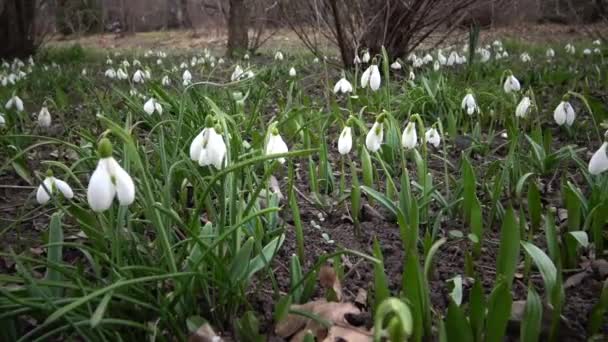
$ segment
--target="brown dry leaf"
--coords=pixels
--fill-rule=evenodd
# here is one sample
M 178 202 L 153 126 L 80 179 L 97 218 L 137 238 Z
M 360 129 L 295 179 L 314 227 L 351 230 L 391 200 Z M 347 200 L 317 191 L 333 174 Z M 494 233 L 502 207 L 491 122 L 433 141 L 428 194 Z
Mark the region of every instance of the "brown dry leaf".
M 286 338 L 293 335 L 300 330 L 307 324 L 308 318 L 301 315 L 289 314 L 283 321 L 277 323 L 275 328 L 275 332 L 278 336 Z M 317 301 L 309 302 L 305 304 L 301 305 L 296 304 L 291 306 L 291 310 L 306 311 L 313 312 L 315 307 L 322 304 L 327 302 L 323 299 Z
M 575 274 L 566 279 L 564 283 L 564 288 L 568 288 L 576 286 L 577 286 L 590 274 L 586 271 L 584 271 Z
M 332 267 L 328 266 L 322 266 L 319 272 L 319 280 L 322 287 L 330 291 L 327 297 L 333 300 L 334 299 L 339 302 L 342 298 L 342 287 L 340 282 L 335 271 Z
M 353 328 L 340 326 L 334 326 L 329 329 L 327 337 L 322 341 L 325 342 L 346 341 L 349 342 L 368 342 L 373 340 L 371 333 L 360 329 Z
M 221 342 L 223 341 L 220 336 L 217 335 L 209 323 L 205 323 L 200 326 L 196 332 L 189 336 L 188 342 Z
M 359 288 L 358 292 L 354 301 L 355 305 L 360 308 L 365 308 L 367 305 L 367 301 L 368 295 L 366 290 L 362 288 Z

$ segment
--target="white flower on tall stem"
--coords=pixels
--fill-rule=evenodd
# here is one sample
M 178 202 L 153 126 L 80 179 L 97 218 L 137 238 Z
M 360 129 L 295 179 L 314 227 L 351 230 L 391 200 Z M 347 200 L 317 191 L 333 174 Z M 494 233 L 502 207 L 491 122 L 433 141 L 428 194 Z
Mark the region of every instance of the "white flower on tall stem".
M 144 83 L 145 79 L 146 78 L 144 72 L 138 68 L 133 75 L 132 80 L 135 83 Z
M 525 52 L 520 55 L 520 59 L 523 63 L 527 63 L 531 61 L 531 59 L 530 55 L 526 52 Z
M 453 51 L 449 54 L 448 59 L 446 64 L 449 66 L 452 66 L 458 62 L 460 58 L 460 57 L 456 51 Z
M 441 138 L 438 131 L 434 127 L 430 127 L 425 133 L 425 138 L 426 142 L 432 145 L 436 148 L 438 148 L 440 144 L 441 140 Z
M 116 72 L 113 68 L 109 68 L 104 72 L 105 77 L 112 79 L 116 78 Z
M 469 91 L 465 97 L 463 99 L 461 105 L 462 109 L 466 111 L 468 115 L 471 115 L 475 113 L 475 112 L 479 112 L 479 108 L 473 95 L 471 91 Z
M 187 70 L 185 70 L 182 76 L 183 84 L 183 86 L 187 86 L 191 84 L 192 82 L 192 74 Z
M 155 112 L 156 112 L 160 115 L 163 111 L 162 105 L 158 102 L 157 102 L 155 98 L 151 97 L 145 103 L 143 107 L 144 111 L 149 115 L 151 115 Z
M 353 142 L 352 132 L 352 128 L 349 123 L 350 119 L 349 119 L 339 137 L 338 142 L 338 152 L 342 155 L 346 155 L 351 151 Z
M 402 66 L 398 60 L 396 60 L 390 65 L 391 69 L 396 70 L 401 70 L 402 68 Z
M 119 164 L 112 156 L 112 145 L 107 138 L 102 138 L 99 144 L 98 151 L 100 158 L 96 168 L 89 181 L 87 192 L 87 198 L 89 205 L 94 212 L 102 212 L 110 208 L 115 197 L 118 199 L 119 204 L 124 206 L 129 205 L 135 200 L 135 186 L 131 177 Z
M 190 147 L 190 158 L 193 160 L 198 162 L 200 166 L 212 165 L 218 170 L 224 167 L 227 150 L 227 148 L 222 135 L 215 130 L 213 120 L 209 115 L 205 122 L 205 127 L 194 139 Z
M 604 172 L 608 170 L 608 130 L 605 134 L 604 141 L 601 146 L 592 156 L 589 162 L 588 169 L 590 174 L 597 175 Z
M 441 65 L 439 61 L 435 61 L 433 65 L 433 69 L 434 71 L 438 71 L 440 69 Z
M 169 86 L 171 83 L 171 81 L 168 75 L 164 75 L 161 81 L 161 82 L 163 86 Z
M 21 112 L 24 110 L 24 106 L 23 102 L 17 95 L 13 95 L 7 102 L 5 105 L 5 109 L 9 110 L 13 107 L 16 111 Z
M 595 39 L 592 43 L 592 44 L 597 46 L 601 45 L 601 42 L 598 38 L 596 41 Z
M 447 59 L 443 53 L 441 49 L 439 49 L 438 52 L 437 57 L 437 61 L 442 65 L 446 65 L 447 61 Z
M 555 108 L 554 113 L 554 119 L 557 124 L 561 126 L 565 124 L 571 127 L 576 117 L 576 114 L 572 106 L 568 101 L 569 97 L 568 95 L 565 95 L 559 105 Z
M 282 138 L 275 124 L 271 125 L 268 136 L 265 148 L 265 155 L 270 156 L 270 155 L 288 153 L 288 147 L 285 142 Z M 281 157 L 277 159 L 281 164 L 285 163 L 285 157 Z
M 291 67 L 289 71 L 289 76 L 291 77 L 295 77 L 297 74 L 296 69 L 293 67 Z
M 402 147 L 406 149 L 412 149 L 416 147 L 417 145 L 417 135 L 415 123 L 414 121 L 409 121 L 402 134 L 401 143 L 402 143 Z
M 274 59 L 278 61 L 282 61 L 284 58 L 284 57 L 281 51 L 277 51 L 275 54 Z
M 565 47 L 566 52 L 571 54 L 575 54 L 576 53 L 576 49 L 572 44 L 568 43 Z
M 116 78 L 119 80 L 127 80 L 128 78 L 128 74 L 121 68 L 119 68 L 116 73 Z
M 433 62 L 433 57 L 428 52 L 422 59 L 423 64 L 427 64 Z
M 369 51 L 365 51 L 361 60 L 364 63 L 369 63 L 371 58 Z
M 379 90 L 381 83 L 381 76 L 377 64 L 372 64 L 364 71 L 361 77 L 360 83 L 362 88 L 366 88 L 368 85 L 374 91 Z
M 43 106 L 39 112 L 37 120 L 38 120 L 38 125 L 43 128 L 47 128 L 51 126 L 52 118 L 51 120 L 51 115 L 46 106 Z
M 503 88 L 505 92 L 505 93 L 518 92 L 521 88 L 521 86 L 519 80 L 514 76 L 510 70 L 508 71 L 507 72 L 507 76 L 504 82 Z
M 335 85 L 333 91 L 335 94 L 340 93 L 344 94 L 349 93 L 353 91 L 352 84 L 348 81 L 343 73 L 342 77 Z
M 583 51 L 583 54 L 586 55 L 591 55 L 592 51 L 591 49 L 587 48 L 586 47 Z
M 530 110 L 532 103 L 530 97 L 526 96 L 524 96 L 517 106 L 516 109 L 515 113 L 516 117 L 523 118 L 527 117 L 528 114 Z
M 52 172 L 49 168 L 45 178 L 38 188 L 36 194 L 36 199 L 39 204 L 43 205 L 49 202 L 52 196 L 58 193 L 62 194 L 64 198 L 68 199 L 72 199 L 74 195 L 73 191 L 69 184 L 62 180 L 58 179 L 54 177 Z
M 371 152 L 375 152 L 379 150 L 383 141 L 383 128 L 384 114 L 379 114 L 376 120 L 372 127 L 367 134 L 365 142 L 366 144 L 366 148 Z
M 361 64 L 361 60 L 359 56 L 357 55 L 356 54 L 353 60 L 353 63 L 356 65 Z
M 0 113 L 0 128 L 2 128 L 6 125 L 6 121 L 4 116 L 3 113 Z
M 409 71 L 408 80 L 411 81 L 415 81 L 416 77 L 416 76 L 413 70 L 411 68 Z
M 555 56 L 555 52 L 552 48 L 548 48 L 546 52 L 546 55 L 547 59 L 551 60 Z
M 233 82 L 239 80 L 241 76 L 242 76 L 244 72 L 240 65 L 237 64 L 231 76 L 231 81 Z

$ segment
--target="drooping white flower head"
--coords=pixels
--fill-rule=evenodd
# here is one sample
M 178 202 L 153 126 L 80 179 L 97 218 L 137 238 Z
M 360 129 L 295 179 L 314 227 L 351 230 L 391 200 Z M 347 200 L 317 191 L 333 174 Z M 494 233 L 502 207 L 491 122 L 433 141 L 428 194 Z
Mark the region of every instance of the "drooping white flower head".
M 352 131 L 352 127 L 350 126 L 348 121 L 347 123 L 340 135 L 338 141 L 338 152 L 342 155 L 346 155 L 351 151 L 353 142 Z
M 564 98 L 557 106 L 554 111 L 554 119 L 556 123 L 560 126 L 566 124 L 567 126 L 571 126 L 575 120 L 576 114 L 572 106 L 568 101 L 568 96 L 564 96 Z
M 6 124 L 6 120 L 3 114 L 4 113 L 0 113 L 0 128 L 3 128 Z
M 244 72 L 240 65 L 237 64 L 231 76 L 231 81 L 234 81 L 232 82 L 239 80 L 241 76 L 242 76 Z
M 528 96 L 524 96 L 517 106 L 516 109 L 515 113 L 516 117 L 523 118 L 527 117 L 531 107 L 531 100 Z
M 441 67 L 441 65 L 439 61 L 435 61 L 433 65 L 433 70 L 435 71 L 439 71 L 439 70 Z
M 349 93 L 353 91 L 352 84 L 346 79 L 344 75 L 343 76 L 335 85 L 333 90 L 335 94 L 340 93 L 344 94 Z
M 112 146 L 110 142 L 106 137 L 100 141 L 98 150 L 100 157 L 98 164 L 89 181 L 87 192 L 87 198 L 89 205 L 94 212 L 102 212 L 110 208 L 115 197 L 118 199 L 119 204 L 124 206 L 129 205 L 135 200 L 135 186 L 131 177 L 118 163 L 112 156 Z
M 575 54 L 576 53 L 576 49 L 572 44 L 568 43 L 565 47 L 566 52 L 571 54 Z
M 171 82 L 171 81 L 168 75 L 164 75 L 161 81 L 161 82 L 163 86 L 170 86 Z
M 353 63 L 356 65 L 361 64 L 361 60 L 359 56 L 357 55 L 356 54 L 353 60 Z
M 402 143 L 402 147 L 406 149 L 412 149 L 416 147 L 418 142 L 417 141 L 417 134 L 416 130 L 415 123 L 412 119 L 411 121 L 409 121 L 402 134 L 401 143 Z
M 471 115 L 475 113 L 475 112 L 479 112 L 479 108 L 472 93 L 472 92 L 469 91 L 465 97 L 463 99 L 461 105 L 462 109 L 466 111 L 468 115 Z
M 384 114 L 380 114 L 376 119 L 376 120 L 372 127 L 369 131 L 366 136 L 366 148 L 371 152 L 375 152 L 379 150 L 383 141 L 383 128 Z
M 396 70 L 401 70 L 402 68 L 402 67 L 401 63 L 397 60 L 395 60 L 390 66 L 391 69 Z
M 531 61 L 531 57 L 530 56 L 527 52 L 523 52 L 520 56 L 520 60 L 524 63 L 527 63 Z
M 187 86 L 191 84 L 192 82 L 192 74 L 187 70 L 185 70 L 182 76 L 183 84 L 183 86 Z
M 200 166 L 212 165 L 219 170 L 225 166 L 227 148 L 222 135 L 218 133 L 213 126 L 213 119 L 209 116 L 208 116 L 205 123 L 206 127 L 195 137 L 190 147 L 190 158 L 193 160 L 198 162 Z
M 441 65 L 446 65 L 447 63 L 447 59 L 443 53 L 442 49 L 439 49 L 437 55 L 437 60 L 440 64 Z
M 433 62 L 433 58 L 431 54 L 428 53 L 422 58 L 423 64 L 428 64 L 432 62 Z
M 411 68 L 409 72 L 408 79 L 410 81 L 415 81 L 416 77 L 416 76 L 413 70 Z
M 440 144 L 441 140 L 441 138 L 438 131 L 434 127 L 430 127 L 425 133 L 425 138 L 426 142 L 432 145 L 436 148 L 438 148 Z
M 489 61 L 491 57 L 491 52 L 487 49 L 483 48 L 479 50 L 478 51 L 478 52 L 481 56 L 480 62 L 485 63 Z
M 119 80 L 127 80 L 128 78 L 128 74 L 121 68 L 119 68 L 116 73 L 116 78 Z
M 597 40 L 594 40 L 592 44 L 597 46 L 601 45 L 601 41 L 599 39 L 595 39 Z
M 46 177 L 38 188 L 36 194 L 36 199 L 38 203 L 42 205 L 48 203 L 52 196 L 59 193 L 66 199 L 72 199 L 74 196 L 73 190 L 71 188 L 65 181 L 58 179 L 53 176 L 52 171 L 49 170 Z
M 281 51 L 277 51 L 275 54 L 274 59 L 278 61 L 282 61 L 284 58 L 284 57 Z
M 132 81 L 135 83 L 144 83 L 146 77 L 143 71 L 139 69 L 135 71 L 135 73 L 133 74 Z
M 43 128 L 47 128 L 51 126 L 52 118 L 51 120 L 51 115 L 46 106 L 43 106 L 39 112 L 38 117 L 38 125 Z
M 548 48 L 546 52 L 546 55 L 547 59 L 551 59 L 555 56 L 555 52 L 552 48 Z
M 452 51 L 449 55 L 447 60 L 446 65 L 451 66 L 455 65 L 459 61 L 460 57 L 456 51 Z
M 265 151 L 265 155 L 269 156 L 270 155 L 286 153 L 288 152 L 288 148 L 285 142 L 282 138 L 275 123 L 270 128 L 266 144 Z M 278 160 L 281 164 L 285 163 L 285 158 L 281 156 Z
M 152 115 L 156 111 L 159 115 L 162 114 L 163 110 L 162 106 L 155 98 L 151 97 L 145 103 L 143 107 L 144 111 L 149 115 Z
M 366 88 L 368 85 L 374 91 L 379 90 L 381 83 L 381 76 L 377 64 L 372 64 L 364 71 L 361 77 L 360 83 L 362 88 Z
M 589 162 L 588 169 L 590 174 L 597 175 L 604 172 L 608 170 L 608 131 L 605 134 L 605 140 L 601 146 L 592 156 Z
M 593 49 L 593 52 L 596 54 L 601 54 L 601 49 L 597 47 Z
M 371 59 L 371 57 L 369 51 L 365 51 L 361 60 L 364 63 L 369 63 Z
M 17 95 L 13 95 L 7 102 L 5 105 L 5 109 L 9 110 L 13 107 L 16 111 L 21 112 L 24 110 L 24 106 L 23 102 Z
M 583 51 L 583 54 L 586 55 L 591 55 L 592 51 L 591 49 L 587 48 L 586 47 Z
M 109 68 L 104 72 L 105 77 L 112 79 L 116 78 L 116 72 L 113 68 Z
M 87 76 L 87 69 L 85 68 L 84 67 L 81 71 L 81 76 Z
M 295 77 L 297 74 L 296 69 L 293 67 L 291 67 L 289 71 L 289 76 L 291 77 Z
M 508 70 L 507 76 L 504 82 L 503 88 L 505 92 L 505 93 L 518 92 L 521 88 L 521 86 L 519 80 L 509 71 Z

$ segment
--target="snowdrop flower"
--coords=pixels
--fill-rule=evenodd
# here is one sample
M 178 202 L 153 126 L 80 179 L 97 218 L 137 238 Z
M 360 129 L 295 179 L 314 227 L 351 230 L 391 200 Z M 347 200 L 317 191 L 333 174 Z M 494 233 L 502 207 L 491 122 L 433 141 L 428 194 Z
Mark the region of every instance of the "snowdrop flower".
M 6 121 L 4 116 L 3 113 L 0 113 L 0 128 L 2 128 L 6 125 Z
M 55 178 L 51 170 L 49 170 L 46 177 L 38 188 L 36 194 L 36 199 L 39 204 L 43 205 L 49 202 L 52 196 L 58 192 L 62 194 L 66 199 L 70 199 L 74 197 L 73 191 L 69 185 L 65 181 Z
M 43 128 L 47 128 L 51 126 L 51 115 L 46 106 L 43 106 L 39 112 L 38 117 L 38 125 Z
M 398 60 L 396 60 L 390 65 L 391 69 L 395 70 L 399 70 L 403 68 L 402 67 Z
M 353 58 L 353 63 L 356 65 L 361 64 L 361 60 L 358 55 L 355 55 L 354 60 Z
M 192 82 L 192 74 L 187 70 L 185 70 L 182 76 L 183 81 L 183 85 L 186 86 L 190 85 Z
M 461 105 L 462 109 L 466 110 L 467 114 L 471 115 L 475 112 L 479 112 L 479 108 L 476 103 L 475 99 L 471 91 L 469 91 L 465 97 L 463 99 Z
M 361 60 L 364 63 L 369 63 L 371 58 L 369 51 L 365 51 Z
M 122 66 L 125 68 L 129 68 L 130 66 L 130 62 L 129 64 L 128 59 L 127 61 L 126 59 L 122 61 Z M 135 66 L 135 63 L 134 64 Z
M 116 73 L 116 78 L 120 80 L 124 80 L 128 79 L 128 74 L 121 68 L 120 67 Z
M 109 78 L 112 79 L 116 78 L 116 71 L 112 68 L 110 68 L 105 71 L 104 75 Z
M 365 142 L 366 144 L 366 148 L 371 152 L 375 152 L 379 150 L 383 141 L 383 128 L 384 114 L 380 114 L 376 119 L 376 120 L 369 132 L 367 133 Z
M 565 47 L 566 52 L 571 54 L 575 54 L 576 50 L 574 46 L 572 44 L 568 43 Z
M 460 58 L 460 57 L 456 51 L 453 51 L 449 54 L 448 59 L 446 64 L 449 66 L 452 66 L 458 62 Z
M 162 78 L 161 82 L 163 86 L 169 86 L 171 83 L 171 81 L 168 75 L 166 75 Z
M 531 59 L 530 55 L 526 52 L 525 52 L 520 55 L 520 59 L 523 63 L 527 63 L 531 61 Z
M 218 61 L 218 64 L 221 65 L 225 63 L 225 60 L 222 58 L 221 57 Z
M 273 124 L 270 129 L 267 140 L 265 150 L 265 155 L 269 156 L 269 155 L 286 153 L 288 152 L 288 148 L 286 144 L 279 133 L 278 129 L 276 128 L 276 124 Z M 282 157 L 277 160 L 282 164 L 285 163 L 285 158 Z
M 555 52 L 552 48 L 548 48 L 546 52 L 546 55 L 547 59 L 551 59 L 555 56 Z
M 516 117 L 523 118 L 527 117 L 528 114 L 532 104 L 530 99 L 528 96 L 524 96 L 517 106 L 516 109 L 515 113 Z
M 112 65 L 113 63 L 113 61 L 109 58 L 106 59 L 106 64 L 108 65 Z
M 591 55 L 592 51 L 591 49 L 587 48 L 586 47 L 583 51 L 583 54 L 586 55 Z
M 149 80 L 150 78 L 151 80 L 151 72 L 149 68 L 147 66 L 144 71 L 144 78 Z
M 274 59 L 278 61 L 282 61 L 284 58 L 284 57 L 281 51 L 277 51 L 275 54 Z
M 481 62 L 484 63 L 488 62 L 489 61 L 491 56 L 491 52 L 489 50 L 485 49 L 478 50 L 481 55 Z
M 151 97 L 145 103 L 143 107 L 144 111 L 149 115 L 151 115 L 155 112 L 157 112 L 160 116 L 160 113 L 161 115 L 163 110 L 161 104 L 156 101 L 155 98 Z
M 245 60 L 249 60 L 250 58 L 249 54 L 248 53 L 244 55 L 243 58 Z
M 244 71 L 243 70 L 240 65 L 236 65 L 234 70 L 231 76 L 231 81 L 233 81 L 233 82 L 237 80 L 242 76 Z
M 24 110 L 24 106 L 23 101 L 16 95 L 12 95 L 14 96 L 10 98 L 5 105 L 5 109 L 9 110 L 10 109 L 14 107 L 16 111 L 21 112 Z
M 89 205 L 94 212 L 102 212 L 110 208 L 115 197 L 117 198 L 120 205 L 130 205 L 135 200 L 135 186 L 131 177 L 119 164 L 112 156 L 112 145 L 107 138 L 102 138 L 99 144 L 98 151 L 100 157 L 98 164 L 89 181 L 87 192 L 87 198 Z
M 554 119 L 556 123 L 560 126 L 564 125 L 571 126 L 575 119 L 576 115 L 572 106 L 568 101 L 568 96 L 566 95 L 555 109 L 554 112 Z
M 596 40 L 594 40 L 592 44 L 597 46 L 601 45 L 601 41 L 598 39 Z
M 408 61 L 413 63 L 417 58 L 418 60 L 418 58 L 415 53 L 410 53 L 407 58 Z
M 434 71 L 438 71 L 440 69 L 441 65 L 439 61 L 435 61 L 433 65 L 433 69 Z
M 351 151 L 353 142 L 352 133 L 352 129 L 348 121 L 347 121 L 346 125 L 340 135 L 338 141 L 338 152 L 342 155 L 346 155 Z
M 291 67 L 289 71 L 289 76 L 291 77 L 295 77 L 297 75 L 296 70 L 294 67 Z
M 521 88 L 520 83 L 516 77 L 510 72 L 512 71 L 507 71 L 507 76 L 504 83 L 503 88 L 505 92 L 505 93 L 518 92 Z
M 343 73 L 343 76 L 335 85 L 333 90 L 336 95 L 339 92 L 343 94 L 349 93 L 353 91 L 352 85 L 345 77 Z
M 441 49 L 440 48 L 437 55 L 437 59 L 438 61 L 441 65 L 445 65 L 447 63 L 447 59 L 444 55 Z
M 133 73 L 132 81 L 135 83 L 144 83 L 145 79 L 145 75 L 143 71 L 139 69 L 135 71 L 134 75 Z
M 362 88 L 366 88 L 369 85 L 372 90 L 375 91 L 379 89 L 381 84 L 381 76 L 377 65 L 372 64 L 364 71 L 361 77 L 360 83 Z
M 186 69 L 188 68 L 188 64 L 186 62 L 182 62 L 180 65 L 180 69 Z
M 588 169 L 590 174 L 595 175 L 605 172 L 608 168 L 608 131 L 605 134 L 605 140 L 599 149 L 594 153 L 589 162 Z
M 593 49 L 593 51 L 595 54 L 599 54 L 601 53 L 601 49 L 597 47 Z
M 508 58 L 509 56 L 508 52 L 506 51 L 504 51 L 502 55 L 503 58 Z
M 433 62 L 433 57 L 428 52 L 422 59 L 423 63 L 426 64 Z
M 440 136 L 437 130 L 433 127 L 430 127 L 425 133 L 425 138 L 426 142 L 431 144 L 432 145 L 436 148 L 438 148 L 440 144 L 441 140 Z
M 408 79 L 410 81 L 414 81 L 416 78 L 415 74 L 411 68 L 409 72 Z
M 415 123 L 412 119 L 411 121 L 409 121 L 402 134 L 401 143 L 402 143 L 402 147 L 406 149 L 412 149 L 416 147 L 417 145 L 417 134 L 416 130 Z
M 87 69 L 85 68 L 84 67 L 81 71 L 81 75 L 83 76 L 87 76 Z
M 213 119 L 208 115 L 205 122 L 205 127 L 194 139 L 190 147 L 190 158 L 193 160 L 198 162 L 200 166 L 205 166 L 212 165 L 219 170 L 225 165 L 225 160 L 227 149 L 226 145 L 221 134 L 217 133 L 214 127 Z
M 320 61 L 318 57 L 316 57 L 313 59 L 313 63 L 315 64 L 318 64 Z

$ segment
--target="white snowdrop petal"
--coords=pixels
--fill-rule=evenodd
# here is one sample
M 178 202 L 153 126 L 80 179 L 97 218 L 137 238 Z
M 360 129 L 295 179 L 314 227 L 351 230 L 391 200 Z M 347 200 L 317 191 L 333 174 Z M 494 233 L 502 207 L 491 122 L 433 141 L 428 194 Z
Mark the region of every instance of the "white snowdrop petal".
M 608 170 L 608 157 L 607 152 L 608 142 L 604 142 L 600 148 L 594 153 L 590 160 L 588 168 L 589 172 L 594 175 L 597 175 Z
M 50 200 L 52 191 L 53 191 L 52 185 L 53 181 L 50 177 L 48 177 L 44 179 L 42 184 L 38 187 L 36 195 L 37 202 L 40 204 L 45 204 Z
M 121 206 L 122 205 L 129 205 L 134 202 L 135 196 L 135 186 L 133 181 L 131 177 L 118 163 L 114 158 L 109 158 L 108 163 L 111 164 L 110 170 L 115 181 L 116 195 Z
M 112 182 L 111 177 L 106 168 L 104 159 L 99 161 L 99 162 L 97 167 L 93 173 L 90 179 L 87 191 L 87 200 L 92 210 L 96 212 L 101 212 L 109 209 L 116 193 L 116 190 Z
M 200 154 L 203 148 L 205 130 L 204 130 L 195 137 L 190 146 L 190 148 L 189 152 L 191 160 L 195 161 L 199 161 L 200 157 Z
M 66 199 L 71 199 L 75 196 L 72 189 L 67 182 L 55 178 L 54 181 L 57 188 L 62 194 Z

